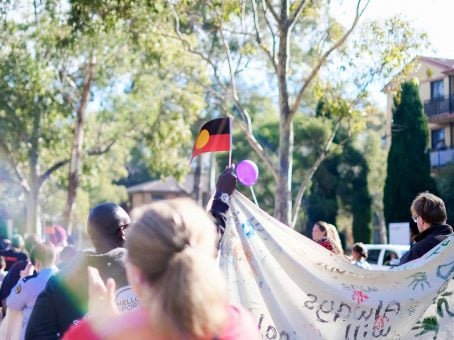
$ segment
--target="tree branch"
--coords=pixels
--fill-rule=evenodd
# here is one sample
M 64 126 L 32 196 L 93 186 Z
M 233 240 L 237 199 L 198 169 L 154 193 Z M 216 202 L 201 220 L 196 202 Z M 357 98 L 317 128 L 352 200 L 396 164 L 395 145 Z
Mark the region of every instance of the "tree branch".
M 0 150 L 4 153 L 7 163 L 10 165 L 14 172 L 18 180 L 18 184 L 21 186 L 24 191 L 28 193 L 30 190 L 30 188 L 18 165 L 15 161 L 13 157 L 11 157 L 11 151 L 10 151 L 8 146 L 4 141 L 0 140 Z
M 193 49 L 189 41 L 184 38 L 180 30 L 179 17 L 176 11 L 172 5 L 170 7 L 172 13 L 174 17 L 175 24 L 174 25 L 174 30 L 177 35 L 176 36 L 161 32 L 159 34 L 166 37 L 172 38 L 178 40 L 183 43 L 187 50 L 189 52 L 200 57 L 201 58 L 210 65 L 214 73 L 214 75 L 218 83 L 222 88 L 222 89 L 226 91 L 228 90 L 221 80 L 217 67 L 209 57 L 205 55 L 201 52 Z
M 39 177 L 38 185 L 40 186 L 57 170 L 69 163 L 70 159 L 69 158 L 57 162 L 49 168 Z M 115 143 L 115 140 L 110 140 L 107 145 L 89 150 L 87 151 L 87 155 L 90 156 L 95 156 L 103 154 L 108 152 Z
M 249 114 L 244 109 L 241 105 L 239 107 L 236 102 L 234 105 L 240 112 L 243 116 L 245 120 L 239 120 L 238 122 L 241 129 L 245 134 L 247 140 L 252 149 L 253 149 L 260 158 L 271 173 L 276 182 L 278 177 L 278 172 L 275 167 L 272 163 L 271 158 L 266 152 L 266 151 L 262 146 L 257 140 L 254 135 L 252 130 L 252 126 Z M 220 106 L 227 116 L 233 117 L 232 116 L 224 104 L 225 102 L 225 97 L 220 96 L 215 90 L 209 89 L 209 92 L 220 101 Z
M 92 149 L 87 151 L 87 155 L 90 156 L 94 156 L 101 155 L 108 152 L 115 143 L 116 141 L 115 139 L 111 139 L 105 146 Z
M 180 40 L 185 46 L 189 52 L 198 55 L 210 65 L 213 70 L 217 82 L 225 92 L 230 92 L 231 94 L 234 105 L 243 117 L 243 121 L 240 121 L 240 126 L 245 133 L 249 143 L 253 149 L 264 162 L 276 180 L 278 177 L 277 172 L 270 159 L 265 153 L 264 149 L 255 138 L 252 131 L 252 125 L 250 117 L 248 113 L 244 108 L 238 98 L 234 72 L 232 66 L 232 62 L 230 53 L 230 49 L 223 34 L 222 29 L 219 30 L 225 50 L 228 63 L 231 86 L 230 90 L 224 85 L 219 76 L 217 66 L 211 59 L 200 52 L 193 50 L 190 44 L 182 35 L 179 29 L 179 17 L 173 7 L 171 7 L 175 20 L 175 31 L 177 35 L 176 37 L 163 33 L 163 35 L 171 37 Z M 213 91 L 209 91 L 214 95 L 223 103 L 226 99 Z M 231 115 L 227 109 L 224 110 L 230 117 Z
M 221 30 L 220 31 L 221 37 L 225 50 L 228 63 L 230 77 L 232 97 L 234 102 L 235 106 L 243 117 L 243 121 L 240 125 L 246 134 L 247 139 L 252 148 L 256 151 L 260 158 L 265 162 L 272 173 L 274 178 L 277 180 L 278 176 L 276 170 L 272 164 L 271 160 L 265 155 L 264 150 L 255 138 L 252 131 L 252 124 L 251 119 L 249 113 L 245 110 L 243 106 L 239 100 L 235 78 L 231 64 L 231 58 L 230 49 Z
M 253 134 L 249 129 L 251 126 L 246 124 L 242 121 L 241 120 L 239 125 L 242 131 L 244 132 L 249 144 L 264 163 L 271 173 L 276 183 L 278 180 L 278 171 L 274 166 L 271 161 L 269 156 L 265 153 L 265 151 L 261 145 L 256 139 Z
M 231 88 L 231 93 L 233 98 L 235 102 L 238 102 L 238 98 L 236 82 L 235 75 L 234 71 L 232 67 L 232 60 L 229 46 L 221 29 L 220 31 L 220 35 L 224 46 L 227 59 L 228 66 L 230 78 Z
M 290 29 L 291 30 L 297 21 L 303 10 L 306 2 L 306 0 L 301 0 L 301 1 L 294 13 L 291 17 L 289 21 Z
M 266 4 L 266 8 L 272 13 L 272 15 L 276 21 L 276 22 L 280 22 L 279 17 L 273 6 L 270 1 L 271 0 L 264 0 Z
M 331 135 L 324 147 L 322 152 L 314 163 L 309 170 L 297 193 L 294 204 L 292 215 L 291 226 L 295 228 L 298 217 L 299 212 L 301 205 L 301 201 L 308 185 L 319 166 L 328 156 L 331 153 L 329 152 L 333 142 L 344 116 L 342 115 L 337 119 L 335 126 Z
M 277 68 L 276 61 L 274 57 L 268 49 L 263 44 L 260 31 L 261 31 L 259 27 L 258 21 L 257 8 L 255 0 L 251 0 L 253 11 L 253 16 L 254 26 L 256 33 L 256 35 L 255 35 L 257 43 L 259 46 L 265 53 L 268 57 L 276 73 L 277 73 Z
M 264 16 L 265 21 L 270 32 L 272 39 L 272 56 L 273 60 L 276 60 L 276 40 L 275 33 L 272 27 L 271 22 L 268 20 L 267 11 L 268 13 L 266 5 L 264 2 L 264 0 L 261 1 L 262 5 L 262 8 Z
M 72 89 L 74 91 L 79 95 L 77 86 L 75 83 L 66 72 L 66 70 L 60 69 L 58 73 L 60 80 L 62 84 L 66 82 Z M 69 93 L 62 88 L 61 92 L 65 100 L 72 105 L 76 102 L 75 96 L 74 95 Z
M 68 163 L 69 163 L 70 159 L 67 159 L 56 162 L 53 166 L 52 166 L 44 173 L 40 176 L 39 175 L 38 183 L 38 187 L 42 187 L 41 186 L 51 175 L 54 172 Z
M 351 26 L 337 42 L 321 56 L 318 62 L 314 67 L 301 88 L 298 92 L 298 94 L 290 110 L 290 121 L 292 120 L 298 109 L 305 91 L 308 87 L 317 74 L 323 64 L 324 64 L 331 53 L 343 45 L 356 26 L 361 16 L 368 5 L 370 0 L 367 0 L 363 8 L 361 8 L 361 2 L 364 0 L 358 0 L 356 7 L 355 17 Z

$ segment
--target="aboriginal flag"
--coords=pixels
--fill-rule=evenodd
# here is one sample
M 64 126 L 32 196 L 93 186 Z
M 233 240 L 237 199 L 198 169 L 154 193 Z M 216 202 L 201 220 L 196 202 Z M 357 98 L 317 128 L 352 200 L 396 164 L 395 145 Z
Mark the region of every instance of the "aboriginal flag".
M 217 118 L 206 123 L 202 126 L 196 138 L 193 150 L 191 159 L 202 153 L 211 152 L 226 151 L 230 151 L 231 147 L 231 139 L 230 122 L 230 118 Z

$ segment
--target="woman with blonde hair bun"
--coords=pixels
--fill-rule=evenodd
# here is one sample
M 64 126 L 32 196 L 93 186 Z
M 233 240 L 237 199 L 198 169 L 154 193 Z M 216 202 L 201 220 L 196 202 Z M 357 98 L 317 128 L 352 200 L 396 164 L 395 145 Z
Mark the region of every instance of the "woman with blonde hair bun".
M 215 260 L 217 240 L 216 228 L 211 219 L 192 199 L 180 198 L 153 203 L 133 213 L 135 221 L 128 230 L 126 245 L 128 252 L 126 267 L 128 280 L 139 299 L 141 308 L 131 312 L 119 314 L 112 299 L 115 294 L 115 284 L 110 278 L 105 285 L 94 268 L 90 268 L 90 310 L 88 318 L 72 328 L 65 334 L 64 339 L 196 339 L 260 339 L 257 327 L 248 312 L 243 309 L 228 304 L 224 280 Z

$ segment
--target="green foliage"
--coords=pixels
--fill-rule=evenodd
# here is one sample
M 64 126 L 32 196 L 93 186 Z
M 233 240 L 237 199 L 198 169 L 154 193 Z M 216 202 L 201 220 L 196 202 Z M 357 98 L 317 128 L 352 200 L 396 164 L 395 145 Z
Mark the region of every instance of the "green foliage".
M 449 164 L 437 170 L 435 177 L 436 184 L 440 194 L 440 197 L 444 200 L 447 211 L 448 218 L 447 220 L 448 224 L 453 225 L 454 223 L 454 164 Z
M 341 201 L 353 217 L 354 237 L 368 243 L 371 236 L 371 200 L 367 185 L 368 167 L 361 153 L 350 144 L 345 151 L 339 146 L 334 153 L 321 164 L 314 177 L 308 198 L 304 202 L 305 209 L 301 213 L 296 229 L 307 234 L 315 221 L 321 219 L 335 224 L 339 211 L 338 201 Z M 296 117 L 294 124 L 295 135 L 294 170 L 292 179 L 293 195 L 295 195 L 311 166 L 323 151 L 324 146 L 331 134 L 334 124 L 333 116 L 337 117 L 341 114 L 339 109 L 332 114 L 327 111 L 319 112 L 317 117 Z M 278 147 L 278 120 L 274 113 L 269 109 L 271 104 L 257 94 L 251 96 L 249 101 L 244 104 L 248 109 L 256 122 L 255 135 L 257 139 L 269 154 L 276 154 Z M 250 148 L 243 133 L 234 133 L 233 161 L 238 162 L 245 159 L 251 159 L 258 165 L 260 173 L 259 180 L 254 189 L 261 208 L 272 213 L 274 206 L 275 185 L 272 177 L 267 168 L 263 166 L 261 161 Z M 228 162 L 226 153 L 217 155 L 218 171 L 222 170 Z M 249 189 L 239 184 L 238 188 L 244 194 L 252 199 Z M 348 130 L 349 126 L 345 125 L 344 130 Z M 345 111 L 349 110 L 347 104 Z
M 340 176 L 339 181 L 338 193 L 342 200 L 351 212 L 353 217 L 352 228 L 354 241 L 359 242 L 370 243 L 372 239 L 372 230 L 371 226 L 372 216 L 372 211 L 371 207 L 372 201 L 369 191 L 368 184 L 368 177 L 369 169 L 363 154 L 362 154 L 349 143 L 344 149 L 342 157 L 342 163 L 339 168 L 339 172 Z
M 340 155 L 333 155 L 323 162 L 313 177 L 311 188 L 309 193 L 307 210 L 308 218 L 306 233 L 310 235 L 313 224 L 319 220 L 322 220 L 335 225 L 338 212 L 338 199 L 337 194 L 340 176 L 338 169 L 340 159 Z
M 43 63 L 42 84 L 51 84 L 47 97 L 61 108 L 48 111 L 59 115 L 40 131 L 45 148 L 40 148 L 40 157 L 47 162 L 67 158 L 77 102 L 71 102 L 67 99 L 78 94 L 72 86 L 80 91 L 88 62 L 95 56 L 97 61 L 92 96 L 97 98 L 88 109 L 84 165 L 82 169 L 81 195 L 95 201 L 103 199 L 103 194 L 95 188 L 102 172 L 115 183 L 125 172 L 124 164 L 129 161 L 131 148 L 141 155 L 141 162 L 152 176 L 173 175 L 180 178 L 188 171 L 187 159 L 192 143 L 191 127 L 200 116 L 217 115 L 227 109 L 237 117 L 242 116 L 237 103 L 242 104 L 252 116 L 257 139 L 265 149 L 270 162 L 279 172 L 278 176 L 289 175 L 293 186 L 288 189 L 294 197 L 304 179 L 311 176 L 310 167 L 326 151 L 324 147 L 337 127 L 336 122 L 341 120 L 341 127 L 334 141 L 337 146 L 364 129 L 362 98 L 371 79 L 383 79 L 407 62 L 408 53 L 420 46 L 406 22 L 398 19 L 377 27 L 367 23 L 350 45 L 324 59 L 325 54 L 347 30 L 330 11 L 331 1 L 308 1 L 289 34 L 288 57 L 285 84 L 278 84 L 276 63 L 283 65 L 277 52 L 281 33 L 287 30 L 289 24 L 275 21 L 265 3 L 232 1 L 205 1 L 71 0 L 67 2 L 55 1 L 34 2 L 37 18 L 33 14 L 24 21 L 21 35 L 12 32 L 1 35 L 1 41 L 20 36 L 23 44 L 42 47 L 43 56 L 51 60 Z M 282 105 L 278 105 L 278 85 L 284 85 L 288 92 L 287 107 L 291 107 L 298 92 L 305 89 L 291 125 L 294 130 L 294 172 L 281 166 L 287 162 L 277 158 L 286 147 L 290 150 L 290 140 L 280 142 L 278 123 L 289 112 L 281 112 Z M 255 160 L 260 168 L 264 185 L 256 188 L 265 209 L 273 210 L 276 187 L 273 176 L 265 170 L 259 157 L 253 155 L 243 134 L 235 131 L 235 157 L 242 156 Z M 52 185 L 64 189 L 67 182 L 64 172 L 59 171 Z M 318 99 L 325 98 L 323 110 L 330 114 L 314 115 Z M 107 149 L 106 154 L 97 162 L 91 151 Z M 299 2 L 289 1 L 289 17 L 295 14 Z M 26 163 L 27 153 L 21 153 L 21 165 Z M 306 84 L 312 69 L 317 74 Z M 339 66 L 348 71 L 339 77 Z M 233 84 L 239 92 L 231 96 Z M 346 78 L 346 74 L 354 75 L 353 80 Z M 377 34 L 383 34 L 383 39 L 376 39 Z M 111 194 L 121 198 L 122 192 Z M 378 56 L 370 63 L 370 56 Z
M 9 37 L 8 45 L 4 45 L 0 55 L 0 106 L 0 129 L 1 141 L 8 146 L 10 151 L 14 150 L 14 156 L 20 161 L 25 161 L 33 146 L 39 143 L 45 148 L 54 150 L 62 147 L 61 142 L 67 125 L 65 121 L 70 112 L 68 106 L 57 96 L 58 91 L 52 81 L 56 70 L 49 64 L 51 60 L 47 58 L 46 51 L 40 49 L 39 40 L 34 52 L 27 48 L 27 41 L 30 37 L 26 32 L 19 31 L 17 25 L 10 25 L 8 29 Z M 45 132 L 39 135 L 39 140 L 35 140 L 36 127 Z
M 412 82 L 406 82 L 401 85 L 401 91 L 394 101 L 392 133 L 391 145 L 388 156 L 388 165 L 384 191 L 384 212 L 386 223 L 408 221 L 411 216 L 409 210 L 411 203 L 417 194 L 424 191 L 429 191 L 437 194 L 435 184 L 430 174 L 429 137 L 427 119 L 423 112 L 417 85 Z
M 179 42 L 155 34 L 156 27 L 149 25 L 147 12 L 134 1 L 86 2 L 74 1 L 69 14 L 70 25 L 66 21 L 68 13 L 61 12 L 61 6 L 37 3 L 36 20 L 24 9 L 24 22 L 19 24 L 12 21 L 5 22 L 7 30 L 0 33 L 6 42 L 0 52 L 1 78 L 0 116 L 1 150 L 8 172 L 8 181 L 19 182 L 14 167 L 18 168 L 28 182 L 30 175 L 29 163 L 33 156 L 37 162 L 38 176 L 54 164 L 69 159 L 74 124 L 88 65 L 91 61 L 95 61 L 93 82 L 90 91 L 91 96 L 86 115 L 80 185 L 76 207 L 76 222 L 84 223 L 89 206 L 107 200 L 119 202 L 127 200 L 125 188 L 116 184 L 120 178 L 127 176 L 126 164 L 130 158 L 130 149 L 141 150 L 148 171 L 157 175 L 174 175 L 181 178 L 189 169 L 187 159 L 192 142 L 191 127 L 204 108 L 205 86 L 207 79 L 203 66 L 198 60 L 188 57 L 188 52 L 182 52 Z M 47 220 L 58 220 L 64 200 L 64 192 L 68 183 L 66 166 L 52 173 L 52 179 L 42 190 L 41 200 L 43 215 Z M 123 20 L 121 16 L 134 14 L 137 20 Z M 109 5 L 116 6 L 116 11 L 107 10 Z M 160 28 L 168 25 L 164 19 Z M 100 5 L 106 12 L 98 11 Z M 80 9 L 78 20 L 74 17 Z
M 383 210 L 383 186 L 386 175 L 386 158 L 387 150 L 382 146 L 381 135 L 381 131 L 374 130 L 372 125 L 367 131 L 365 138 L 364 144 L 361 149 L 364 156 L 367 162 L 369 170 L 368 179 L 368 186 L 372 201 L 371 206 L 374 224 L 377 232 L 374 236 L 374 243 L 384 242 L 383 236 L 385 236 Z
M 307 229 L 308 234 L 315 221 L 322 220 L 335 224 L 340 210 L 339 203 L 342 203 L 343 209 L 350 213 L 353 219 L 352 226 L 353 235 L 355 242 L 361 241 L 367 243 L 371 242 L 371 224 L 372 216 L 371 203 L 371 198 L 368 187 L 367 178 L 369 169 L 363 155 L 349 143 L 342 150 L 332 155 L 321 164 L 313 178 L 312 184 L 308 201 L 308 220 Z M 350 229 L 350 226 L 340 226 L 345 230 Z
M 266 93 L 275 115 L 282 124 L 289 115 L 287 108 L 294 109 L 289 129 L 295 128 L 295 154 L 293 183 L 302 183 L 305 176 L 312 176 L 309 160 L 317 160 L 316 155 L 322 155 L 324 144 L 313 145 L 309 139 L 301 140 L 297 128 L 310 127 L 298 122 L 298 117 L 314 116 L 314 109 L 319 99 L 323 96 L 332 113 L 328 118 L 325 131 L 333 131 L 337 119 L 343 123 L 342 135 L 336 136 L 335 143 L 339 143 L 364 129 L 362 100 L 366 95 L 368 85 L 374 81 L 388 79 L 395 72 L 408 62 L 408 57 L 425 42 L 424 37 L 411 29 L 407 21 L 396 17 L 383 23 L 365 23 L 350 43 L 340 50 L 334 46 L 343 43 L 342 37 L 349 30 L 339 22 L 331 9 L 332 1 L 307 1 L 299 17 L 292 24 L 290 18 L 296 14 L 300 2 L 290 1 L 283 7 L 273 3 L 272 8 L 286 20 L 274 19 L 267 2 L 215 1 L 159 1 L 113 0 L 103 1 L 71 0 L 70 21 L 76 32 L 96 32 L 100 30 L 110 30 L 120 23 L 126 24 L 126 30 L 139 45 L 142 38 L 148 34 L 159 35 L 179 42 L 180 46 L 211 67 L 213 84 L 210 90 L 210 105 L 214 105 L 215 116 L 227 108 L 242 120 L 244 111 L 238 107 L 248 104 L 248 95 L 256 91 L 255 85 Z M 291 139 L 279 139 L 278 133 L 263 135 L 258 132 L 255 139 L 270 144 L 264 146 L 268 153 L 269 162 L 279 173 L 278 178 L 292 177 L 292 170 L 287 167 L 289 159 L 278 159 L 277 155 L 286 156 L 293 147 Z M 278 200 L 284 201 L 283 196 L 296 191 L 284 180 L 280 184 Z M 152 161 L 166 154 L 154 151 L 150 159 L 153 167 L 161 167 Z M 278 64 L 287 67 L 285 77 L 278 77 Z M 168 167 L 162 166 L 164 172 L 179 168 L 176 162 Z M 288 204 L 278 205 L 288 219 Z M 265 126 L 254 117 L 254 130 Z M 317 133 L 315 125 L 321 121 L 311 121 L 313 130 L 307 133 Z M 278 54 L 279 42 L 288 42 Z M 146 142 L 158 147 L 153 138 L 148 138 Z M 302 100 L 292 104 L 300 91 Z M 329 143 L 329 132 L 323 142 Z M 159 130 L 166 131 L 166 126 L 159 126 Z M 181 174 L 184 169 L 178 169 L 176 173 Z M 309 76 L 313 69 L 315 77 Z M 346 72 L 339 72 L 339 67 Z
M 355 96 L 366 98 L 368 86 L 382 78 L 384 84 L 392 78 L 396 81 L 406 79 L 415 66 L 413 62 L 415 54 L 427 49 L 429 45 L 427 33 L 416 30 L 410 22 L 401 16 L 395 16 L 388 18 L 365 21 L 352 36 L 350 41 L 341 52 L 340 62 L 341 66 L 341 71 L 340 81 L 333 80 L 333 83 L 341 84 L 350 89 Z

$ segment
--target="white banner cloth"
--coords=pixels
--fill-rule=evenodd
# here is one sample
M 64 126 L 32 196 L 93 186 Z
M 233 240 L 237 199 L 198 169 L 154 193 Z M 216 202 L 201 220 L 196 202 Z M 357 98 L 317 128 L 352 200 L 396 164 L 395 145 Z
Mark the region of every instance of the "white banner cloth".
M 263 339 L 336 339 L 351 340 L 374 339 L 454 339 L 454 238 L 450 237 L 421 258 L 391 271 L 369 271 L 352 265 L 345 259 L 335 255 L 306 237 L 279 222 L 261 210 L 237 191 L 231 198 L 226 231 L 221 242 L 220 266 L 228 281 L 230 301 L 248 308 L 255 317 Z

